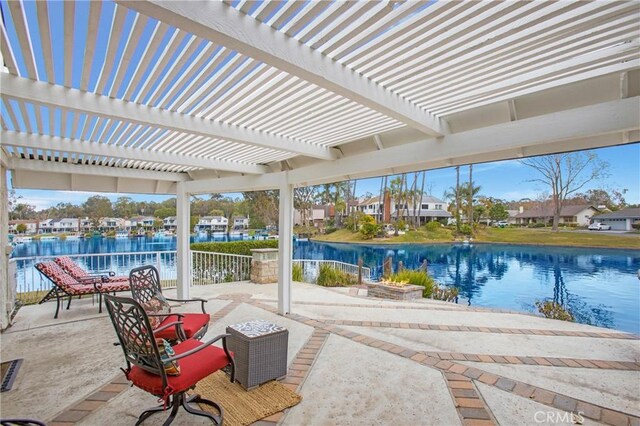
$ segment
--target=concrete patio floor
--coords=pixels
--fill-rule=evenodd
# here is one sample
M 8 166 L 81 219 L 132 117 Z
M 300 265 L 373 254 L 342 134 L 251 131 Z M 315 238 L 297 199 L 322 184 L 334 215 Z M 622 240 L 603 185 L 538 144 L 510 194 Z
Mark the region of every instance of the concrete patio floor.
M 584 424 L 640 425 L 640 343 L 637 336 L 584 325 L 544 319 L 531 315 L 474 308 L 435 301 L 397 302 L 365 298 L 366 289 L 328 289 L 295 282 L 293 289 L 293 314 L 285 317 L 276 314 L 277 286 L 242 282 L 194 287 L 191 296 L 208 298 L 207 309 L 213 316 L 206 338 L 222 333 L 227 325 L 261 317 L 289 328 L 288 373 L 284 383 L 304 396 L 300 405 L 259 422 L 263 424 L 304 425 L 358 425 L 381 424 L 411 425 L 570 424 L 577 422 Z M 51 303 L 22 307 L 13 326 L 1 335 L 1 360 L 25 358 L 12 391 L 0 394 L 0 406 L 2 418 L 18 417 L 37 418 L 51 425 L 95 425 L 134 424 L 141 411 L 156 404 L 156 398 L 136 388 L 129 387 L 118 369 L 125 365 L 120 348 L 112 345 L 117 339 L 106 314 L 97 314 L 97 306 L 90 299 L 73 301 L 70 310 L 62 311 L 58 320 L 52 319 L 55 306 Z M 206 420 L 181 413 L 174 424 L 190 425 L 209 424 Z M 162 424 L 167 414 L 156 414 L 144 424 Z

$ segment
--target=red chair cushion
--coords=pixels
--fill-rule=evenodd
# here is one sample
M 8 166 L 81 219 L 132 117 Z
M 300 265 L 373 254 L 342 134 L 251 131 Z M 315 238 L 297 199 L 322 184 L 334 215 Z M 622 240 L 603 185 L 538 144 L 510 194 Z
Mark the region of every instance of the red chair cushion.
M 182 319 L 184 332 L 187 338 L 190 338 L 210 322 L 210 314 L 194 313 L 186 313 Z M 171 327 L 153 334 L 157 338 L 163 338 L 169 340 L 175 340 L 177 336 L 175 327 Z M 180 319 L 175 315 L 168 315 L 157 328 L 169 323 L 178 321 Z
M 54 262 L 45 262 L 36 264 L 35 267 L 46 276 L 60 288 L 70 295 L 79 295 L 95 293 L 96 291 L 93 285 L 80 283 L 68 274 L 58 265 Z
M 70 258 L 66 256 L 62 256 L 54 259 L 54 261 L 66 271 L 70 275 L 77 280 L 85 279 L 88 277 L 96 276 L 93 274 L 89 274 L 75 262 Z M 125 276 L 109 276 L 107 282 L 112 283 L 127 283 L 127 287 L 122 290 L 129 290 L 128 281 L 129 283 L 129 277 Z M 100 279 L 99 275 L 96 279 Z M 121 290 L 115 290 L 118 291 L 123 291 Z
M 98 288 L 103 292 L 112 292 L 125 291 L 130 290 L 130 287 L 128 282 L 105 282 L 100 284 L 99 283 Z
M 203 349 L 189 356 L 178 360 L 180 366 L 181 374 L 177 376 L 167 376 L 169 391 L 166 395 L 177 393 L 189 389 L 202 379 L 226 366 L 229 362 L 227 357 L 222 348 L 214 346 L 208 346 Z M 136 386 L 154 395 L 161 396 L 165 396 L 165 391 L 162 386 L 162 380 L 161 376 L 146 371 L 134 365 L 128 375 L 128 379 Z M 172 346 L 177 356 L 191 349 L 204 345 L 199 341 L 191 339 Z

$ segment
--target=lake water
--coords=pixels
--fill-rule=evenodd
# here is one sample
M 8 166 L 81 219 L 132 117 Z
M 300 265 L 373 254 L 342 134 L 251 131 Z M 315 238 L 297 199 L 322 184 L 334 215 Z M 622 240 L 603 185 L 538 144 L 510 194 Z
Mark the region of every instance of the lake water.
M 400 260 L 408 268 L 416 268 L 427 259 L 429 273 L 444 285 L 454 285 L 460 289 L 460 303 L 472 305 L 533 312 L 535 300 L 554 300 L 570 307 L 578 322 L 602 326 L 640 334 L 640 281 L 637 275 L 640 265 L 640 251 L 585 248 L 547 247 L 491 244 L 385 245 L 336 244 L 312 242 L 297 242 L 294 246 L 294 258 L 335 260 L 355 264 L 362 258 L 366 267 L 371 267 L 374 278 L 381 275 L 383 259 L 391 255 L 395 269 Z M 13 257 L 40 256 L 52 256 L 72 254 L 166 251 L 177 250 L 175 238 L 146 238 L 114 239 L 98 238 L 73 241 L 49 241 L 25 243 L 15 247 Z M 222 240 L 226 238 L 221 235 L 213 237 L 194 237 L 191 241 Z M 166 263 L 174 262 L 172 257 L 166 257 Z
M 640 268 L 640 251 L 634 250 L 552 247 L 490 244 L 385 245 L 336 244 L 311 242 L 297 244 L 294 257 L 302 258 L 338 260 L 349 263 L 357 263 L 358 258 L 363 258 L 365 266 L 371 267 L 373 276 L 381 275 L 383 258 L 392 256 L 395 271 L 400 260 L 408 268 L 417 268 L 426 259 L 429 273 L 437 280 L 447 285 L 454 285 L 460 289 L 460 303 L 479 306 L 535 312 L 535 300 L 550 299 L 569 306 L 578 322 L 596 325 L 640 334 L 640 281 L 637 275 Z

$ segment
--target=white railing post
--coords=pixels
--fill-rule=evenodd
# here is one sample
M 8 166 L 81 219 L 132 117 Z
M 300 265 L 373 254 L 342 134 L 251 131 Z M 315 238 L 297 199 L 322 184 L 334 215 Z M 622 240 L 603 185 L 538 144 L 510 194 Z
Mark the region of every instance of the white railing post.
M 191 271 L 190 252 L 190 195 L 185 191 L 185 187 L 183 182 L 177 182 L 177 255 L 176 261 L 177 271 L 177 297 L 180 299 L 189 299 L 189 291 Z

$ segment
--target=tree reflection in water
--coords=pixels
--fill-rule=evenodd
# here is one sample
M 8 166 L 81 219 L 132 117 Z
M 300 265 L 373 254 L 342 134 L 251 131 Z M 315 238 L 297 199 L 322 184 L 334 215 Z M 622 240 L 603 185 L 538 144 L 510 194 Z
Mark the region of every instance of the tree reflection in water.
M 636 251 L 578 248 L 526 246 L 489 244 L 379 245 L 331 244 L 310 242 L 296 244 L 295 258 L 338 260 L 354 264 L 362 257 L 366 266 L 371 267 L 374 278 L 381 276 L 383 260 L 390 255 L 395 270 L 400 260 L 408 268 L 417 269 L 425 259 L 428 263 L 428 272 L 443 285 L 459 287 L 459 302 L 474 305 L 535 312 L 534 302 L 538 300 L 554 300 L 572 312 L 577 322 L 615 328 L 639 334 L 640 330 L 640 290 L 635 272 L 640 268 L 640 254 Z

